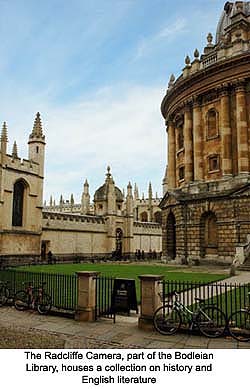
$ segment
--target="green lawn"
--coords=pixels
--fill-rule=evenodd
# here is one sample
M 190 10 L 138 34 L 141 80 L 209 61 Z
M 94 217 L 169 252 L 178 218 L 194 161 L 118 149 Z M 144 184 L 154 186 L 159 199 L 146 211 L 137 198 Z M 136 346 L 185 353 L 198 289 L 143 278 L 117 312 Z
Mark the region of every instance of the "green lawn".
M 98 271 L 102 276 L 106 276 L 122 278 L 136 278 L 140 275 L 148 274 L 163 275 L 166 280 L 187 281 L 193 281 L 210 282 L 226 278 L 226 274 L 212 274 L 201 272 L 193 272 L 165 265 L 146 264 L 116 263 L 98 263 L 94 264 L 89 263 L 85 264 L 67 264 L 45 265 L 25 266 L 16 268 L 18 270 L 22 270 L 34 272 L 65 274 L 73 274 L 79 271 Z
M 139 275 L 149 274 L 162 275 L 165 280 L 172 281 L 171 287 L 178 290 L 185 288 L 190 290 L 189 282 L 200 282 L 205 284 L 224 279 L 227 275 L 223 274 L 215 274 L 205 273 L 201 267 L 200 271 L 181 267 L 176 267 L 160 264 L 142 263 L 138 264 L 124 263 L 86 263 L 84 264 L 71 264 L 37 265 L 17 267 L 10 270 L 1 271 L 0 276 L 4 280 L 8 280 L 13 290 L 18 290 L 23 288 L 22 282 L 31 281 L 34 285 L 38 285 L 42 282 L 46 282 L 46 290 L 52 297 L 55 306 L 64 308 L 75 306 L 76 300 L 76 278 L 72 276 L 79 271 L 95 271 L 99 272 L 101 276 L 116 278 L 124 278 L 135 279 L 138 303 L 140 300 L 140 294 Z M 180 283 L 185 282 L 185 285 Z

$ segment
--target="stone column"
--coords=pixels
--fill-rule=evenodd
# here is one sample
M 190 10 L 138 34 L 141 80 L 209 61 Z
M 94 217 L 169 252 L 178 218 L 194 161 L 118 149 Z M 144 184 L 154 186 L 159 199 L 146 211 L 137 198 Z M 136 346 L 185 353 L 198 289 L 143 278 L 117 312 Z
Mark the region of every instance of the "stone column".
M 140 315 L 138 323 L 139 328 L 148 330 L 152 330 L 153 326 L 153 316 L 155 311 L 161 304 L 160 296 L 159 294 L 162 290 L 161 286 L 159 282 L 163 279 L 163 276 L 157 275 L 143 275 L 139 277 L 141 285 L 141 308 Z
M 236 93 L 236 116 L 237 136 L 237 140 L 238 162 L 238 172 L 239 174 L 243 173 L 247 173 L 249 168 L 248 165 L 248 136 L 247 117 L 246 102 L 245 85 L 243 81 L 238 83 L 237 84 L 235 89 Z
M 185 107 L 184 116 L 184 138 L 185 160 L 185 183 L 190 183 L 188 182 L 193 181 L 193 142 L 192 131 L 193 127 L 192 120 L 192 113 L 190 105 L 187 104 Z
M 170 190 L 175 188 L 176 186 L 176 154 L 175 133 L 175 129 L 174 124 L 172 120 L 169 120 L 167 124 L 168 124 L 167 130 L 168 134 L 168 189 Z
M 202 141 L 202 115 L 200 101 L 197 97 L 194 98 L 193 107 L 193 144 L 194 150 L 193 148 L 194 156 L 194 180 L 199 181 L 199 180 L 203 180 L 204 176 L 203 169 L 203 162 Z
M 225 177 L 225 175 L 232 175 L 232 133 L 230 119 L 230 103 L 228 89 L 225 85 L 221 92 L 221 96 L 220 125 L 221 129 L 222 147 L 222 173 Z
M 76 273 L 78 277 L 78 282 L 77 280 L 78 286 L 77 307 L 75 315 L 75 320 L 84 321 L 95 321 L 96 292 L 96 277 L 101 273 L 97 272 L 81 271 Z

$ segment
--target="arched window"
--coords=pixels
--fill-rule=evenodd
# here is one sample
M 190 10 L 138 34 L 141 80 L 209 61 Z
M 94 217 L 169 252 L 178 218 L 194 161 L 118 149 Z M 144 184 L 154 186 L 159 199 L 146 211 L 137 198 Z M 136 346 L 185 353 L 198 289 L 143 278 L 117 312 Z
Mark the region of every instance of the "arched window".
M 218 112 L 213 108 L 207 112 L 207 138 L 213 138 L 218 136 Z
M 184 117 L 183 115 L 179 116 L 179 114 L 175 119 L 176 124 L 177 136 L 177 151 L 184 148 L 184 134 L 183 130 L 184 124 Z
M 178 148 L 179 150 L 183 148 L 184 146 L 184 140 L 183 129 L 183 125 L 182 125 L 178 127 Z
M 21 179 L 14 184 L 13 197 L 13 204 L 12 221 L 12 225 L 15 226 L 22 226 L 23 224 L 23 218 L 24 202 L 25 184 Z
M 162 220 L 162 215 L 160 211 L 156 211 L 158 212 L 155 212 L 154 217 L 154 221 L 157 223 L 161 224 Z
M 143 222 L 147 222 L 148 220 L 148 215 L 146 211 L 144 212 L 142 212 L 140 216 L 141 221 Z

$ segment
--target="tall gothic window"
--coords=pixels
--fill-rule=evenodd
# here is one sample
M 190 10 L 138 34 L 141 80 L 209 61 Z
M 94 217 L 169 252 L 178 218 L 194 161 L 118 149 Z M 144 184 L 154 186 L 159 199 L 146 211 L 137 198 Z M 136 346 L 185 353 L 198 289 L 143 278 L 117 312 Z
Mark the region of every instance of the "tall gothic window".
M 24 200 L 24 196 L 25 186 L 23 182 L 24 181 L 18 181 L 14 184 L 13 197 L 13 206 L 12 221 L 12 225 L 15 226 L 22 226 L 23 224 L 23 216 Z
M 218 112 L 213 108 L 207 112 L 207 138 L 213 138 L 218 136 Z

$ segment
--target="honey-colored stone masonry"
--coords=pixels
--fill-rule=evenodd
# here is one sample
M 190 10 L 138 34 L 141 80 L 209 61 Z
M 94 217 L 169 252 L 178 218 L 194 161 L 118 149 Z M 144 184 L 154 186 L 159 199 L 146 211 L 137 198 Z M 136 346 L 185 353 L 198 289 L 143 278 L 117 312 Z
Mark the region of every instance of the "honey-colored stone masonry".
M 193 62 L 187 56 L 186 65 L 180 77 L 176 79 L 171 75 L 168 89 L 161 106 L 162 114 L 167 124 L 168 142 L 168 187 L 164 197 L 160 204 L 162 211 L 163 241 L 163 258 L 184 263 L 193 262 L 208 262 L 233 263 L 237 245 L 247 243 L 247 236 L 250 232 L 250 199 L 249 195 L 250 177 L 250 1 L 245 2 L 227 2 L 218 23 L 215 44 L 210 33 L 207 38 L 207 43 L 201 56 L 196 48 L 194 54 L 195 58 Z M 183 131 L 184 140 L 180 143 L 180 131 Z

